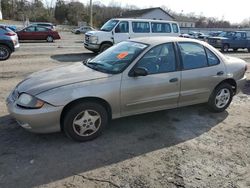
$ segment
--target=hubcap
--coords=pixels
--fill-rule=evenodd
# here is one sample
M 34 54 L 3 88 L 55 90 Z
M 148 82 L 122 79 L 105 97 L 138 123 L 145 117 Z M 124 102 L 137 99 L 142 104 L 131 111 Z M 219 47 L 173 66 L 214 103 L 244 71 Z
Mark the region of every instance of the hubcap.
M 228 46 L 226 44 L 224 47 L 224 51 L 227 52 L 228 50 Z
M 217 94 L 215 100 L 215 104 L 217 108 L 224 108 L 228 103 L 230 99 L 230 93 L 229 89 L 225 88 L 223 89 L 221 89 Z
M 81 112 L 78 114 L 77 115 L 73 121 L 73 128 L 74 132 L 80 136 L 89 136 L 93 134 L 100 128 L 101 122 L 101 118 L 99 113 L 93 110 L 86 110 L 82 112 Z
M 8 54 L 9 53 L 7 49 L 3 47 L 0 47 L 0 58 L 3 59 L 7 58 Z
M 53 42 L 53 38 L 49 36 L 47 39 L 47 41 L 51 42 L 52 40 Z

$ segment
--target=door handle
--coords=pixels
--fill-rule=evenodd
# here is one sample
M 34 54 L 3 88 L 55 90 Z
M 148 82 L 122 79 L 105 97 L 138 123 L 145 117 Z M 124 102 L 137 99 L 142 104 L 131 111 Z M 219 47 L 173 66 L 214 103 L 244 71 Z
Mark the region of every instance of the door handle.
M 178 78 L 173 78 L 168 81 L 172 83 L 174 82 L 177 82 L 178 80 Z
M 222 71 L 220 71 L 216 73 L 218 74 L 216 75 L 220 76 L 224 74 L 224 72 Z

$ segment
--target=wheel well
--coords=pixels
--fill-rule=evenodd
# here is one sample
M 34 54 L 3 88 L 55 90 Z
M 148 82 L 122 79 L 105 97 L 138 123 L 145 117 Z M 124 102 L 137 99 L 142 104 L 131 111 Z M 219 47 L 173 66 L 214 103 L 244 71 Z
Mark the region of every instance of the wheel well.
M 72 101 L 65 106 L 62 111 L 60 118 L 60 124 L 62 132 L 63 130 L 63 125 L 62 127 L 63 119 L 64 116 L 70 108 L 71 107 L 76 104 L 82 102 L 94 102 L 102 105 L 107 111 L 108 115 L 108 119 L 111 120 L 112 118 L 112 111 L 111 107 L 108 102 L 103 99 L 96 97 L 88 97 L 84 98 L 76 99 L 77 100 Z
M 236 94 L 237 88 L 237 84 L 235 80 L 231 78 L 224 80 L 217 85 L 216 87 L 217 87 L 223 83 L 227 83 L 231 85 L 233 90 L 234 94 Z
M 101 43 L 100 47 L 104 44 L 108 44 L 112 46 L 113 44 L 113 43 L 109 41 L 105 41 Z

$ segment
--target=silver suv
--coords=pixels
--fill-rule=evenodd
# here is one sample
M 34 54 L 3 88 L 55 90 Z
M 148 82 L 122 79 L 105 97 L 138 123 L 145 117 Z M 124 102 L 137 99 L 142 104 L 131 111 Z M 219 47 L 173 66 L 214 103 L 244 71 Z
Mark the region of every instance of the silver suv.
M 6 26 L 2 25 L 0 25 L 0 61 L 6 60 L 10 57 L 11 53 L 12 53 L 19 47 L 19 43 L 17 34 L 11 30 Z

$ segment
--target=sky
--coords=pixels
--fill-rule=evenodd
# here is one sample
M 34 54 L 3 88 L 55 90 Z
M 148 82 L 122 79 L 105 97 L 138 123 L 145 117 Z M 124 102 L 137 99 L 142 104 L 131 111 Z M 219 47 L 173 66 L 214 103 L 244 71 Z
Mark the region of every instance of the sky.
M 201 14 L 208 17 L 215 17 L 219 19 L 223 19 L 231 22 L 232 23 L 238 23 L 242 22 L 246 18 L 250 19 L 250 0 L 236 0 L 238 1 L 230 0 L 93 0 L 93 2 L 100 2 L 108 6 L 110 2 L 116 2 L 122 6 L 130 5 L 134 5 L 139 8 L 160 7 L 163 5 L 178 13 L 184 12 L 182 13 L 184 14 L 192 12 L 199 15 Z M 89 0 L 79 0 L 82 2 L 89 2 Z

